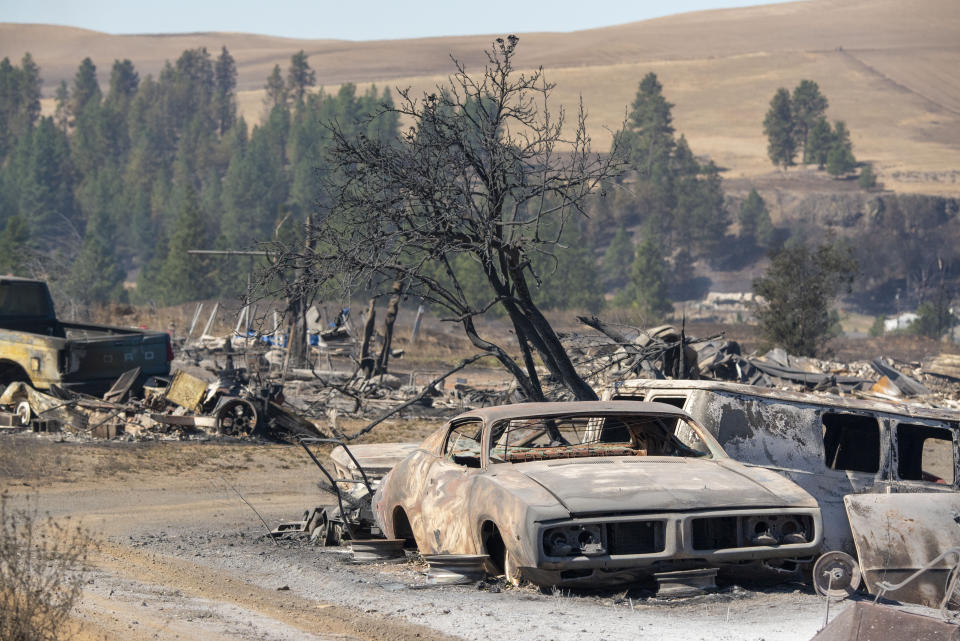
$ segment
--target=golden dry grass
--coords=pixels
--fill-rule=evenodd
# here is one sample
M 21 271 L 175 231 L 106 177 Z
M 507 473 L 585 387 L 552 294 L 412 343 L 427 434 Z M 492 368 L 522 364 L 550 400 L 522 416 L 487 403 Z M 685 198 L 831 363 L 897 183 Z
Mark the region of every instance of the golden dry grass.
M 696 154 L 709 154 L 733 176 L 753 176 L 770 172 L 761 123 L 769 99 L 779 86 L 793 87 L 802 78 L 816 79 L 830 100 L 829 117 L 848 121 L 858 158 L 874 163 L 887 187 L 905 191 L 960 194 L 960 108 L 960 4 L 953 0 L 811 0 L 804 2 L 684 14 L 613 27 L 575 32 L 522 34 L 518 64 L 527 67 L 542 65 L 557 84 L 557 102 L 573 110 L 581 93 L 589 112 L 596 148 L 607 148 L 611 131 L 619 127 L 640 78 L 649 70 L 658 73 L 672 102 L 678 129 L 686 134 Z M 237 33 L 115 36 L 68 27 L 0 24 L 0 55 L 18 59 L 29 49 L 41 66 L 48 96 L 60 79 L 71 79 L 80 59 L 89 54 L 99 66 L 104 81 L 113 58 L 132 58 L 142 76 L 158 73 L 164 61 L 175 59 L 184 48 L 205 46 L 215 54 L 225 44 L 238 61 L 240 110 L 249 121 L 257 122 L 263 111 L 263 82 L 275 63 L 285 67 L 292 52 L 305 49 L 320 83 L 332 92 L 344 81 L 426 89 L 443 79 L 450 69 L 450 53 L 477 69 L 490 35 L 391 41 L 297 40 Z

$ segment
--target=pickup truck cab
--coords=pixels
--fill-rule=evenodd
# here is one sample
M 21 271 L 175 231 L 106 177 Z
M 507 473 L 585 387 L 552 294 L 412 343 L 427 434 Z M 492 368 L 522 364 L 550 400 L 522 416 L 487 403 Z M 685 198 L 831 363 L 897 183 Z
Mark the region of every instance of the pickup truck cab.
M 47 284 L 43 281 L 0 276 L 0 387 L 15 381 L 24 381 L 41 390 L 49 389 L 51 385 L 97 395 L 104 393 L 122 373 L 138 367 L 142 370 L 134 388 L 140 387 L 148 377 L 168 375 L 173 355 L 170 338 L 166 333 L 108 326 L 63 322 L 57 319 Z

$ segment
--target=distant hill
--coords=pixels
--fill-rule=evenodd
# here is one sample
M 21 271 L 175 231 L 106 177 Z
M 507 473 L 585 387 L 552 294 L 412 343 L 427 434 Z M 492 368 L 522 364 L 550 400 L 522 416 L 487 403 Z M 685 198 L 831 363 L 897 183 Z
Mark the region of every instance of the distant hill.
M 645 72 L 656 71 L 674 108 L 676 128 L 686 135 L 695 153 L 712 157 L 732 179 L 771 173 L 761 122 L 771 97 L 779 86 L 793 87 L 803 77 L 817 81 L 830 100 L 829 118 L 847 121 L 858 159 L 874 162 L 887 188 L 926 193 L 960 194 L 960 2 L 953 0 L 812 0 L 805 2 L 691 13 L 612 27 L 574 32 L 521 34 L 519 64 L 530 67 L 543 66 L 558 85 L 555 98 L 568 109 L 574 109 L 581 93 L 589 113 L 596 147 L 606 148 Z M 75 28 L 44 25 L 0 24 L 0 55 L 16 60 L 29 50 L 41 67 L 47 97 L 62 79 L 70 81 L 82 57 L 91 56 L 105 85 L 113 59 L 131 58 L 141 75 L 157 74 L 166 60 L 175 60 L 184 49 L 205 46 L 215 55 L 225 44 L 237 61 L 241 110 L 252 122 L 260 119 L 263 83 L 275 63 L 285 68 L 291 54 L 303 48 L 327 91 L 344 82 L 427 89 L 451 70 L 450 54 L 476 70 L 493 35 L 364 42 L 289 39 L 237 33 L 208 33 L 165 35 L 111 35 Z

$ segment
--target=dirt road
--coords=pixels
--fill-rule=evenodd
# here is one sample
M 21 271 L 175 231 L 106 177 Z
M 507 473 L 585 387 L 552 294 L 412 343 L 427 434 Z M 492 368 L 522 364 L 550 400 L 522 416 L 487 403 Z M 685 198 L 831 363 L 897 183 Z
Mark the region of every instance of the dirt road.
M 314 471 L 296 447 L 162 442 L 89 447 L 66 443 L 24 447 L 53 480 L 0 476 L 0 483 L 19 502 L 30 502 L 59 519 L 78 519 L 101 540 L 77 615 L 82 639 L 165 640 L 299 640 L 332 639 L 397 640 L 433 638 L 492 639 L 614 639 L 807 640 L 823 625 L 824 602 L 796 584 L 770 589 L 734 587 L 717 594 L 676 601 L 642 600 L 631 594 L 544 594 L 529 588 L 425 587 L 421 567 L 413 564 L 351 565 L 341 550 L 321 550 L 289 541 L 278 545 L 263 537 L 264 527 L 231 487 L 242 493 L 270 524 L 298 518 L 305 509 L 324 502 L 314 484 Z

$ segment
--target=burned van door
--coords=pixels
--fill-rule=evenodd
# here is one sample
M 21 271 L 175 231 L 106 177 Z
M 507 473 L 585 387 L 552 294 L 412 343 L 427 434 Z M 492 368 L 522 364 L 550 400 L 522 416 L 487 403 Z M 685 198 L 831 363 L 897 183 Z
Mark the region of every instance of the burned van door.
M 872 413 L 822 412 L 821 417 L 821 426 L 823 438 L 823 472 L 810 477 L 805 489 L 816 497 L 820 504 L 824 520 L 824 549 L 841 549 L 850 554 L 856 554 L 844 503 L 844 496 L 870 492 L 887 477 L 889 454 L 889 440 L 885 423 Z

